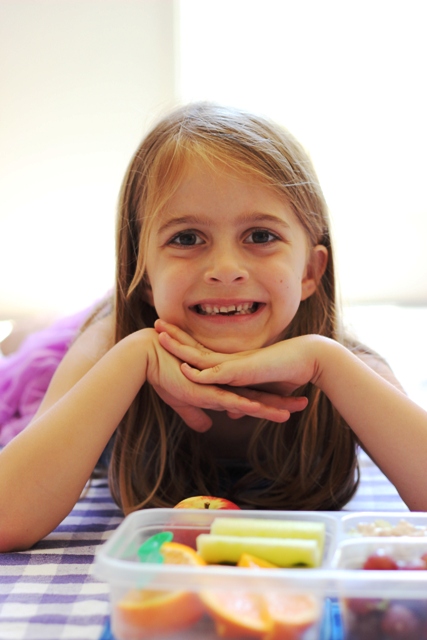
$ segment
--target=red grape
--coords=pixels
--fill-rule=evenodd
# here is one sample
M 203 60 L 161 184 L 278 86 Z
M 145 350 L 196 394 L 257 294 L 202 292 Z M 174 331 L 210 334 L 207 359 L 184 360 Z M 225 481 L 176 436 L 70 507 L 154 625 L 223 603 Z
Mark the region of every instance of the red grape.
M 395 638 L 405 640 L 419 640 L 421 629 L 421 621 L 412 611 L 403 605 L 395 603 L 392 603 L 384 614 L 381 621 L 381 629 L 391 638 Z
M 368 570 L 396 570 L 399 568 L 398 565 L 393 558 L 380 552 L 379 553 L 373 554 L 368 557 L 363 565 L 363 569 Z

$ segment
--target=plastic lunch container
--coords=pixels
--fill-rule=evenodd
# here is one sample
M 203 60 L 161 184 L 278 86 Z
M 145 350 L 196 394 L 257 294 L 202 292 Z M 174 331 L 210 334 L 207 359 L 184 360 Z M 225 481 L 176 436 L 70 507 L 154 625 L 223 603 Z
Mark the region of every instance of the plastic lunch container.
M 419 558 L 427 551 L 427 514 L 346 513 L 279 511 L 245 511 L 168 509 L 149 509 L 129 515 L 97 553 L 95 571 L 97 577 L 110 583 L 111 625 L 115 640 L 213 640 L 219 638 L 257 638 L 261 640 L 372 640 L 427 640 L 427 570 L 369 571 L 361 569 L 366 558 L 379 549 L 403 562 Z M 166 531 L 174 533 L 174 540 L 194 547 L 197 534 L 208 532 L 214 518 L 237 518 L 243 521 L 247 518 L 323 522 L 325 526 L 325 544 L 320 568 L 252 569 L 223 565 L 195 566 L 141 562 L 137 552 L 140 546 L 153 535 Z M 363 537 L 357 530 L 358 524 L 380 521 L 396 525 L 401 519 L 419 529 L 419 537 Z M 331 602 L 341 612 L 342 624 L 332 630 L 325 616 L 331 612 Z M 265 623 L 265 610 L 269 619 L 274 618 L 273 626 Z

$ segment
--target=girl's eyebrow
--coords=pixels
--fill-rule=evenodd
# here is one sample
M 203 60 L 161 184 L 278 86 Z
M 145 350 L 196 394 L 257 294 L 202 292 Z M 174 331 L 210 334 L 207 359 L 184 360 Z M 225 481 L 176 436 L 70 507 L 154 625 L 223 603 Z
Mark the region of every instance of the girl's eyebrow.
M 269 222 L 274 224 L 278 224 L 290 230 L 290 224 L 285 220 L 279 216 L 273 214 L 263 213 L 256 213 L 251 215 L 245 215 L 241 217 L 241 221 L 250 223 L 251 222 Z
M 159 227 L 158 232 L 160 234 L 166 231 L 170 228 L 180 225 L 197 225 L 212 226 L 213 223 L 210 217 L 206 217 L 195 215 L 190 215 L 186 216 L 172 217 Z M 244 214 L 237 218 L 237 223 L 240 224 L 266 223 L 270 222 L 271 223 L 278 224 L 286 229 L 290 229 L 290 224 L 280 217 L 276 215 L 265 213 L 258 213 L 256 212 L 252 214 Z
M 191 215 L 192 216 L 172 217 L 159 227 L 158 234 L 160 234 L 168 230 L 169 228 L 180 225 L 196 225 L 200 224 L 209 225 L 211 224 L 210 220 L 203 218 L 199 216 Z

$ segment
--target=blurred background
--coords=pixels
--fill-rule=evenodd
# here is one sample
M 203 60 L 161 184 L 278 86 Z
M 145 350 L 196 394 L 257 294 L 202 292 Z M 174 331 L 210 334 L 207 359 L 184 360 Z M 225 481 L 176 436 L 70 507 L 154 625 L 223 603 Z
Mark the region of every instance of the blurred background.
M 196 99 L 210 99 L 262 112 L 285 125 L 308 148 L 330 207 L 339 271 L 341 292 L 348 323 L 360 337 L 386 356 L 412 395 L 424 404 L 427 388 L 425 327 L 427 318 L 427 261 L 424 248 L 427 237 L 426 153 L 427 143 L 427 94 L 425 87 L 427 52 L 425 0 L 298 0 L 0 0 L 0 344 L 12 326 L 41 326 L 53 319 L 85 309 L 112 287 L 114 272 L 114 227 L 117 198 L 124 171 L 140 139 L 155 120 L 174 105 Z

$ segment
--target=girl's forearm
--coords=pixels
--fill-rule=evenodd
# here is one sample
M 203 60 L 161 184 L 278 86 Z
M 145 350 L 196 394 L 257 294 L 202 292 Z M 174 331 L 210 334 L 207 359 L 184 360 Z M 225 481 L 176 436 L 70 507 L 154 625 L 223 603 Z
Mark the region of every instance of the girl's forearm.
M 113 347 L 66 395 L 31 424 L 0 453 L 0 551 L 29 547 L 56 527 L 69 512 L 79 497 L 106 444 L 146 378 L 147 350 L 142 337 L 134 334 Z
M 316 345 L 316 353 L 319 366 L 319 373 L 315 382 L 324 392 L 361 441 L 363 446 L 394 485 L 409 508 L 413 510 L 427 510 L 427 476 L 425 472 L 427 452 L 427 413 L 396 388 L 373 371 L 361 360 L 339 344 L 320 337 Z

